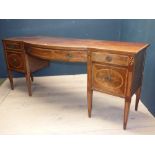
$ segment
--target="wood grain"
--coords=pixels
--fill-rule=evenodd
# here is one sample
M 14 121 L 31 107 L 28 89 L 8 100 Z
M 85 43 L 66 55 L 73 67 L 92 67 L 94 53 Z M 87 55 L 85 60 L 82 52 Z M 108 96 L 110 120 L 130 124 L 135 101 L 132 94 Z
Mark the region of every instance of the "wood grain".
M 86 49 L 90 48 L 93 49 L 98 49 L 119 51 L 119 53 L 123 52 L 130 53 L 139 53 L 137 52 L 149 46 L 149 44 L 143 43 L 128 42 L 110 41 L 102 40 L 84 39 L 66 38 L 60 37 L 56 37 L 38 36 L 35 36 L 31 37 L 17 37 L 4 39 L 10 41 L 15 41 L 20 42 L 29 43 L 32 45 L 37 45 L 40 47 L 44 47 L 48 48 L 55 47 L 61 49 L 67 48 Z

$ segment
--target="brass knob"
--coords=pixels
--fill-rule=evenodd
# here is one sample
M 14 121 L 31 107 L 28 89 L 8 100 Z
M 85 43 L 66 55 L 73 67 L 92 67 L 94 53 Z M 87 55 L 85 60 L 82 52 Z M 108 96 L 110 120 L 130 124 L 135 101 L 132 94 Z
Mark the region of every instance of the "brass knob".
M 111 76 L 106 76 L 104 79 L 107 81 L 111 81 L 112 80 Z
M 9 43 L 8 48 L 13 49 L 15 48 L 15 45 L 11 44 L 10 45 Z
M 112 57 L 110 56 L 106 56 L 105 60 L 106 58 L 106 61 L 111 62 L 112 61 Z
M 17 61 L 15 57 L 13 60 L 14 67 L 15 66 L 17 65 Z

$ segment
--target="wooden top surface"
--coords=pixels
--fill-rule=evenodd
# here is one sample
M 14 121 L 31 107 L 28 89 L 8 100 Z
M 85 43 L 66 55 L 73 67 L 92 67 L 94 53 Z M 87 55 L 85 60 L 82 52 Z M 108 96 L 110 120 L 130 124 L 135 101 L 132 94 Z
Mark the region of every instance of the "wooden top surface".
M 150 45 L 146 43 L 144 43 L 128 42 L 110 41 L 101 40 L 85 39 L 66 38 L 58 37 L 52 37 L 38 36 L 35 36 L 31 37 L 19 37 L 3 39 L 5 40 L 20 41 L 31 44 L 44 46 L 49 47 L 53 47 L 51 46 L 57 47 L 76 48 L 85 49 L 90 48 L 97 49 L 114 50 L 133 53 L 137 53 L 138 52 L 144 48 L 148 47 Z

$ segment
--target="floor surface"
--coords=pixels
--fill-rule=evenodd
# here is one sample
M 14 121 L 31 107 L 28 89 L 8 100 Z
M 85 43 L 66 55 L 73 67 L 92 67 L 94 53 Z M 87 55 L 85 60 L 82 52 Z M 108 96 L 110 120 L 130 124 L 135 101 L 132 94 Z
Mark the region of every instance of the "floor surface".
M 134 111 L 135 96 L 132 100 L 131 109 L 129 117 L 127 130 L 125 132 L 122 128 L 124 100 L 118 97 L 116 97 L 97 92 L 94 92 L 93 101 L 93 106 L 92 117 L 88 118 L 87 112 L 86 91 L 87 83 L 87 79 L 86 75 L 68 75 L 66 76 L 56 76 L 40 77 L 34 78 L 34 80 L 32 88 L 33 96 L 31 97 L 28 96 L 27 89 L 24 78 L 18 78 L 14 79 L 15 90 L 10 90 L 10 85 L 8 79 L 3 83 L 0 88 L 0 134 L 120 134 L 155 134 L 155 119 L 148 111 L 144 105 L 140 102 L 138 112 Z

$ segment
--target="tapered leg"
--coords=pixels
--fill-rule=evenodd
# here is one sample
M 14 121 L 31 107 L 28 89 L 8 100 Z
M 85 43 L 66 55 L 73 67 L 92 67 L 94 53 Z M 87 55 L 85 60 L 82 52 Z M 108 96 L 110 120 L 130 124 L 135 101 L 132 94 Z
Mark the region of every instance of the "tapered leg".
M 30 73 L 27 73 L 25 74 L 27 85 L 29 96 L 32 96 L 31 84 Z
M 127 98 L 129 99 L 125 99 L 124 113 L 124 117 L 123 126 L 124 131 L 125 130 L 127 126 L 128 118 L 130 107 L 131 102 L 131 98 Z
M 8 75 L 10 82 L 11 89 L 14 90 L 13 78 L 12 71 L 10 70 L 8 70 Z
M 32 73 L 30 73 L 32 83 L 34 80 Z
M 87 102 L 88 106 L 88 116 L 91 117 L 92 105 L 92 100 L 93 94 L 93 90 L 87 90 L 87 100 L 88 104 Z
M 141 93 L 141 87 L 137 89 L 139 90 L 136 91 L 136 98 L 135 109 L 137 112 L 138 108 L 138 105 Z
M 93 89 L 91 92 L 91 110 L 92 112 L 92 108 L 93 106 L 92 107 L 93 103 L 92 105 L 93 99 Z
M 87 98 L 88 112 L 88 117 L 91 117 L 92 105 L 92 98 L 93 94 L 92 85 L 92 64 L 90 55 L 92 54 L 88 53 L 88 57 L 86 58 L 88 58 L 87 63 Z

